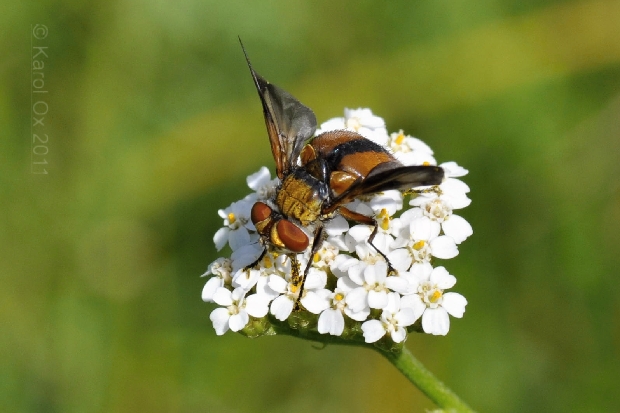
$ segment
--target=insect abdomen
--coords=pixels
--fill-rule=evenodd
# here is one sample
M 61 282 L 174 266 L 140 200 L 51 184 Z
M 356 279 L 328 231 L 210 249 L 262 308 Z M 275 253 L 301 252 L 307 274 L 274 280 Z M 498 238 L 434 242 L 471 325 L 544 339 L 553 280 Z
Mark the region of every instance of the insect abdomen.
M 371 170 L 379 164 L 392 163 L 396 166 L 402 166 L 384 147 L 352 131 L 340 130 L 323 133 L 312 140 L 310 144 L 314 149 L 316 153 L 316 157 L 324 158 L 331 171 L 342 171 L 354 176 L 362 178 L 366 177 Z

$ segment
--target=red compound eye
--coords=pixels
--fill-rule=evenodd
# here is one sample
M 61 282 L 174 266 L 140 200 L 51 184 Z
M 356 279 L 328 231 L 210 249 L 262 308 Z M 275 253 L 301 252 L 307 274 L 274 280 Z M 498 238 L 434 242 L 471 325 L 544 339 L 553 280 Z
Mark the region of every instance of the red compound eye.
M 253 206 L 251 210 L 251 220 L 255 225 L 265 220 L 271 216 L 272 210 L 268 205 L 262 202 L 256 202 Z
M 309 240 L 307 236 L 299 227 L 287 220 L 283 219 L 277 223 L 277 232 L 280 239 L 288 250 L 299 253 L 304 251 L 309 246 Z

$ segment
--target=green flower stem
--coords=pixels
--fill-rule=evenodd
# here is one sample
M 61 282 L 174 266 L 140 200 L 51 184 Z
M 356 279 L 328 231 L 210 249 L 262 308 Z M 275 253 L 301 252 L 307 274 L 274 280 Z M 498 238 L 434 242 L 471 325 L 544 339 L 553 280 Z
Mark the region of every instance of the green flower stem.
M 393 364 L 405 377 L 442 409 L 447 412 L 475 412 L 471 408 L 428 370 L 402 345 L 395 346 L 390 349 L 385 349 L 365 342 L 362 334 L 355 334 L 348 337 L 343 337 L 321 334 L 310 328 L 293 328 L 285 322 L 279 322 L 271 317 L 272 334 L 283 334 L 293 336 L 327 345 L 331 344 L 356 346 L 363 347 L 377 351 Z
M 373 348 L 389 360 L 398 370 L 435 403 L 444 410 L 452 412 L 475 412 L 471 408 L 419 362 L 404 346 L 399 353 L 387 352 L 375 347 Z

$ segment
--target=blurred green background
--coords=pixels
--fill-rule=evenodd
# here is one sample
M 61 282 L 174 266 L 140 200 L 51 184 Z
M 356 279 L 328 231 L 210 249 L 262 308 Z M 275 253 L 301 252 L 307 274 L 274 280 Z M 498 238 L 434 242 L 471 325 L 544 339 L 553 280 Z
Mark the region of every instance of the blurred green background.
M 0 318 L 0 410 L 8 412 L 421 412 L 434 406 L 374 351 L 333 347 L 317 350 L 310 343 L 287 337 L 248 339 L 232 333 L 216 338 L 208 317 L 213 305 L 201 302 L 202 274 L 217 255 L 211 238 L 222 223 L 216 212 L 248 193 L 244 178 L 262 165 L 273 166 L 259 103 L 237 40 L 241 36 L 257 71 L 314 109 L 320 122 L 342 114 L 344 107 L 368 107 L 385 118 L 390 132 L 401 128 L 431 144 L 440 162 L 453 160 L 469 169 L 472 205 L 461 213 L 473 224 L 474 234 L 446 266 L 459 279 L 455 289 L 470 300 L 463 320 L 454 320 L 448 337 L 410 336 L 407 345 L 423 363 L 480 412 L 620 412 L 620 280 L 620 1 L 530 1 L 514 0 L 389 2 L 351 1 L 125 1 L 4 2 L 0 14 L 0 204 L 3 217 L 0 221 Z M 44 67 L 34 70 L 30 63 L 37 50 L 45 50 Z

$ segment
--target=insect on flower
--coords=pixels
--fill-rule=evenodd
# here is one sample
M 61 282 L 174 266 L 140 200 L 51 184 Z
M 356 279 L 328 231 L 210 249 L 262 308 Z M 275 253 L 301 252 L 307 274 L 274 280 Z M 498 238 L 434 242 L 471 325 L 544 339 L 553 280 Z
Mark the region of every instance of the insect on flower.
M 415 187 L 441 184 L 444 174 L 443 168 L 435 166 L 404 166 L 386 148 L 354 132 L 346 130 L 329 131 L 312 138 L 317 126 L 315 114 L 286 91 L 270 83 L 254 71 L 242 43 L 241 45 L 261 101 L 272 152 L 276 165 L 276 173 L 280 181 L 273 199 L 268 202 L 256 201 L 251 210 L 251 219 L 265 247 L 261 255 L 248 269 L 257 265 L 269 249 L 287 254 L 292 262 L 292 283 L 298 287 L 298 300 L 302 297 L 304 284 L 310 265 L 301 273 L 298 268 L 296 254 L 305 252 L 311 245 L 310 258 L 320 249 L 324 236 L 324 223 L 338 214 L 349 220 L 374 227 L 368 241 L 387 262 L 389 271 L 393 271 L 386 256 L 372 244 L 378 229 L 377 222 L 374 217 L 358 213 L 348 208 L 346 204 L 361 196 L 373 194 L 389 190 L 408 190 Z M 312 231 L 312 244 L 304 229 Z

